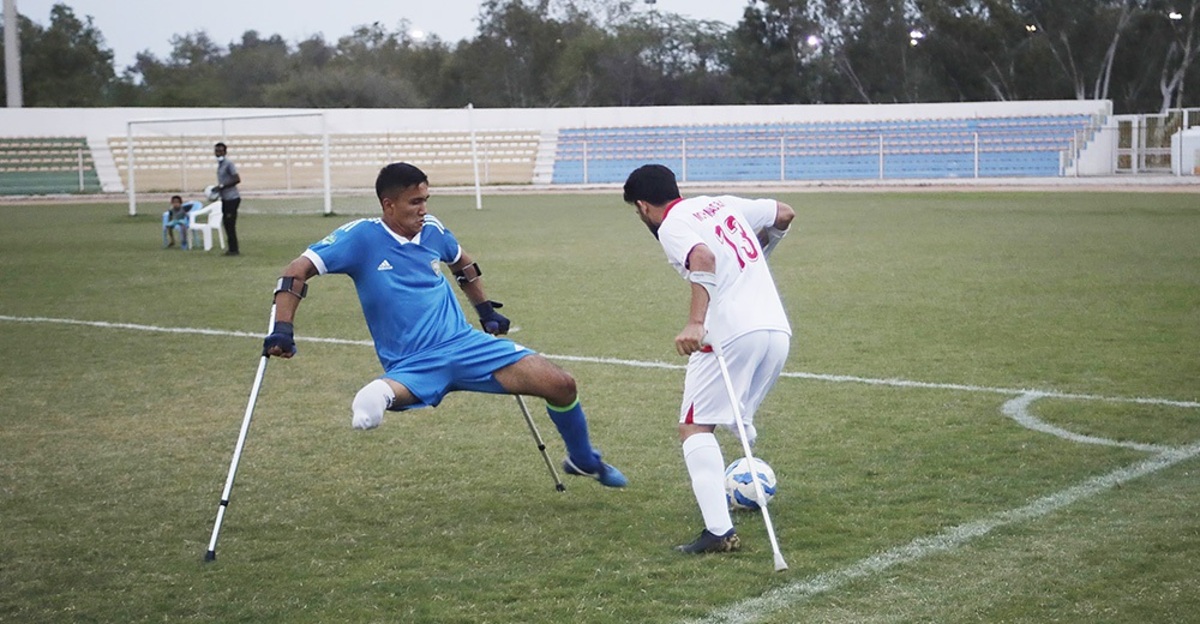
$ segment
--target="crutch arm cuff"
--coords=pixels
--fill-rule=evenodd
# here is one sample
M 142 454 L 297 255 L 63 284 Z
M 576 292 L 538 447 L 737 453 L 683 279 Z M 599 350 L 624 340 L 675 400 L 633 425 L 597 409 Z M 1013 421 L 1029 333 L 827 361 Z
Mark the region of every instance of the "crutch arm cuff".
M 301 300 L 305 298 L 307 293 L 307 283 L 303 283 L 298 291 L 294 288 L 296 277 L 286 276 L 279 278 L 273 294 L 273 297 L 281 292 L 287 293 Z

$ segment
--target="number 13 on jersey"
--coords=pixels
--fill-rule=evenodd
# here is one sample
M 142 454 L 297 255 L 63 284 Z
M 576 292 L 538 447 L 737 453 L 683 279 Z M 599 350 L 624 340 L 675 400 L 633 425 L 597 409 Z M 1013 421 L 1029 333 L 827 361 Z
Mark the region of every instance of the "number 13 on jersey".
M 732 214 L 714 228 L 717 237 L 732 249 L 739 263 L 739 270 L 744 270 L 748 262 L 756 262 L 761 254 L 759 247 L 753 235 L 747 231 Z

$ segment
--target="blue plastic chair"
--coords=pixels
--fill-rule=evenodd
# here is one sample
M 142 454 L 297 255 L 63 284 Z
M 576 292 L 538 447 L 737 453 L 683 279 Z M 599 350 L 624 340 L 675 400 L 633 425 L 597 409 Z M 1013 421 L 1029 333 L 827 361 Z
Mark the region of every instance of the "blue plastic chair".
M 183 203 L 185 213 L 183 217 L 174 221 L 170 220 L 170 210 L 164 212 L 162 216 L 162 243 L 164 248 L 168 245 L 169 235 L 168 236 L 169 228 L 176 227 L 178 231 L 182 250 L 190 249 L 188 234 L 189 234 L 189 220 L 187 213 L 204 206 L 200 201 L 192 201 Z

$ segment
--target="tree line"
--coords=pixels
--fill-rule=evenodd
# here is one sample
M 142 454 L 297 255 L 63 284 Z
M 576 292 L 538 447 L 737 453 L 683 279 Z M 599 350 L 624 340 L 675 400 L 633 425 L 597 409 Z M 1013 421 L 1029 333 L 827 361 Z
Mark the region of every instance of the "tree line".
M 252 30 L 224 46 L 201 31 L 174 35 L 165 59 L 144 50 L 132 65 L 117 70 L 103 36 L 89 16 L 79 16 L 65 3 L 55 4 L 47 26 L 18 16 L 26 107 L 166 106 L 426 108 L 487 107 L 570 107 L 670 105 L 900 103 L 1057 99 L 1111 99 L 1116 113 L 1145 113 L 1198 105 L 1200 81 L 1195 62 L 1200 50 L 1200 0 L 748 0 L 737 25 L 691 19 L 656 9 L 653 0 L 487 0 L 481 3 L 475 36 L 454 43 L 420 35 L 403 19 L 391 26 L 376 21 L 330 42 L 320 35 L 293 42 Z

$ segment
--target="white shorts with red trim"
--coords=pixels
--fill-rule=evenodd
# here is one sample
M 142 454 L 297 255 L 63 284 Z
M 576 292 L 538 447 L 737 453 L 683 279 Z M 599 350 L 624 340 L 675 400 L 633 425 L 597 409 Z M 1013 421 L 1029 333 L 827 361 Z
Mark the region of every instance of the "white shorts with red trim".
M 785 331 L 763 330 L 748 333 L 735 339 L 725 346 L 724 353 L 734 391 L 738 395 L 743 421 L 746 427 L 749 440 L 752 444 L 757 434 L 753 424 L 754 415 L 781 373 L 789 351 L 790 337 Z M 736 437 L 738 433 L 730 400 L 716 356 L 710 352 L 696 352 L 691 355 L 687 367 L 679 423 L 722 426 L 727 427 Z

